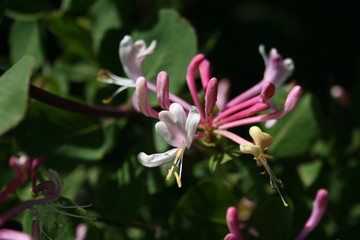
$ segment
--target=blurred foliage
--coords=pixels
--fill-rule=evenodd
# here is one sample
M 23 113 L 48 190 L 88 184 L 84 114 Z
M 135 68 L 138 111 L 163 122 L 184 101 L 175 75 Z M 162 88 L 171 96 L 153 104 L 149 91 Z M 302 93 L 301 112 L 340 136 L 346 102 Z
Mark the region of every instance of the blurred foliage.
M 360 235 L 360 207 L 355 188 L 360 169 L 360 120 L 358 112 L 359 94 L 359 43 L 356 8 L 344 3 L 290 1 L 264 1 L 150 0 L 120 1 L 112 0 L 2 0 L 0 4 L 0 67 L 2 75 L 0 79 L 0 162 L 1 166 L 0 189 L 4 188 L 11 180 L 13 176 L 7 161 L 13 154 L 24 153 L 34 157 L 45 155 L 47 159 L 42 170 L 53 167 L 64 179 L 64 189 L 59 203 L 73 206 L 92 205 L 86 208 L 62 209 L 30 209 L 14 220 L 22 225 L 24 231 L 29 232 L 34 212 L 43 215 L 43 231 L 52 239 L 72 239 L 78 222 L 87 222 L 90 227 L 89 239 L 222 239 L 228 232 L 225 219 L 226 209 L 232 205 L 239 207 L 244 197 L 258 203 L 245 222 L 248 228 L 255 228 L 263 239 L 293 239 L 300 231 L 311 212 L 311 203 L 318 189 L 327 188 L 330 194 L 329 206 L 319 225 L 306 239 L 353 239 Z M 165 69 L 170 75 L 170 90 L 188 99 L 189 94 L 184 91 L 186 68 L 192 57 L 199 52 L 205 53 L 212 64 L 213 75 L 219 78 L 229 78 L 232 83 L 231 94 L 235 95 L 253 85 L 261 79 L 264 67 L 257 49 L 261 42 L 269 48 L 276 47 L 283 56 L 293 58 L 296 68 L 291 80 L 304 87 L 305 93 L 293 113 L 276 123 L 273 128 L 264 130 L 272 135 L 275 141 L 269 152 L 274 158 L 268 162 L 287 187 L 282 191 L 292 208 L 284 208 L 275 192 L 268 185 L 268 176 L 259 175 L 264 170 L 257 167 L 251 156 L 238 155 L 238 146 L 225 142 L 231 152 L 214 152 L 199 144 L 184 154 L 183 188 L 178 189 L 174 181 L 165 181 L 167 167 L 150 169 L 142 167 L 136 160 L 136 155 L 142 151 L 149 153 L 169 149 L 154 133 L 154 121 L 137 115 L 119 119 L 87 116 L 62 110 L 28 98 L 28 82 L 45 90 L 80 103 L 99 105 L 117 88 L 96 81 L 99 69 L 107 69 L 124 77 L 118 54 L 119 43 L 124 35 L 131 35 L 135 40 L 142 39 L 148 44 L 157 39 L 156 51 L 144 60 L 143 71 L 154 82 L 158 72 Z M 348 89 L 350 104 L 345 107 L 330 97 L 329 88 L 337 83 Z M 0 205 L 1 214 L 18 203 L 23 195 L 19 192 Z M 129 104 L 131 94 L 124 92 L 110 105 Z M 285 86 L 277 91 L 276 104 L 283 102 L 289 87 Z M 235 130 L 244 138 L 250 140 L 246 126 Z M 258 239 L 244 229 L 245 239 Z M 77 219 L 69 214 L 85 216 Z

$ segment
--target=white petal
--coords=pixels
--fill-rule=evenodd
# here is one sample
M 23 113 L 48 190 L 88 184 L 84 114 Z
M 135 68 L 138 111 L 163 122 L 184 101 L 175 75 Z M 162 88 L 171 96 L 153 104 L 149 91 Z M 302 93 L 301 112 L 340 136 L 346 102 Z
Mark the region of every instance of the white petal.
M 139 153 L 137 157 L 138 161 L 144 166 L 149 167 L 156 167 L 165 164 L 174 160 L 175 159 L 178 148 L 175 148 L 163 153 L 158 153 L 150 155 L 148 155 L 143 152 Z
M 172 137 L 173 139 L 172 132 L 169 131 L 169 130 L 164 122 L 161 121 L 155 124 L 155 129 L 158 134 L 165 139 L 165 141 L 169 143 L 169 141 Z
M 108 73 L 108 74 L 110 78 L 108 78 L 100 79 L 100 81 L 107 83 L 113 84 L 121 86 L 131 87 L 135 87 L 135 85 L 136 85 L 134 80 L 127 78 L 120 77 L 110 73 Z
M 165 124 L 168 132 L 165 134 L 163 127 L 165 125 L 159 125 L 160 127 L 156 129 L 160 135 L 164 137 L 167 142 L 172 146 L 177 147 L 183 147 L 188 145 L 188 139 L 187 134 L 185 129 L 186 119 L 186 115 L 184 110 L 181 105 L 177 103 L 174 103 L 170 105 L 169 111 L 165 110 L 160 112 L 158 116 L 161 122 Z
M 200 112 L 198 108 L 194 106 L 192 106 L 188 115 L 186 122 L 185 129 L 187 133 L 188 141 L 188 145 L 187 147 L 189 148 L 193 140 L 194 135 L 197 129 L 197 127 L 200 121 Z

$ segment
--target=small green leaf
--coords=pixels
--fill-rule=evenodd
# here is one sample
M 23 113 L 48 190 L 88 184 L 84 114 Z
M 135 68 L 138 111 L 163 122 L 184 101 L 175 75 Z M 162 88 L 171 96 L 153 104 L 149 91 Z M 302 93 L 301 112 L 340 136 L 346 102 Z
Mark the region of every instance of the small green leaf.
M 170 91 L 174 93 L 181 91 L 181 88 L 185 82 L 185 77 L 188 64 L 197 52 L 197 40 L 195 32 L 191 25 L 184 19 L 180 17 L 178 13 L 172 10 L 161 10 L 158 17 L 158 21 L 154 27 L 146 31 L 135 31 L 132 35 L 135 40 L 144 39 L 149 45 L 152 40 L 157 40 L 157 45 L 153 54 L 147 56 L 143 63 L 142 68 L 146 76 L 153 81 L 155 81 L 157 74 L 161 71 L 166 71 L 170 77 Z
M 93 48 L 95 52 L 98 52 L 101 42 L 105 35 L 108 30 L 122 28 L 122 22 L 119 11 L 117 10 L 117 6 L 114 1 L 110 0 L 104 0 L 102 1 L 98 1 L 93 4 L 90 10 L 91 15 L 93 19 L 92 33 L 93 43 Z
M 28 87 L 32 69 L 34 62 L 33 58 L 29 56 L 25 56 L 6 72 L 0 77 L 0 116 L 1 114 L 0 123 L 0 134 L 1 134 L 18 124 L 24 116 L 27 104 L 28 96 Z
M 321 160 L 317 160 L 317 161 L 310 162 L 308 163 L 304 163 L 299 166 L 298 169 L 299 174 L 305 186 L 309 187 L 317 178 L 319 176 L 322 165 L 322 161 Z
M 307 152 L 312 146 L 314 140 L 318 133 L 318 127 L 315 112 L 313 108 L 313 99 L 312 95 L 308 94 L 304 94 L 301 98 L 298 104 L 292 113 L 288 116 L 283 119 L 279 120 L 274 127 L 264 130 L 268 133 L 274 138 L 274 142 L 268 151 L 277 158 L 281 158 L 298 156 Z
M 41 44 L 40 32 L 39 23 L 36 21 L 25 22 L 23 21 L 15 21 L 11 28 L 9 40 L 10 50 L 10 58 L 13 63 L 17 61 L 25 55 L 31 55 L 36 61 L 37 66 L 42 64 L 44 60 L 44 55 L 43 50 Z

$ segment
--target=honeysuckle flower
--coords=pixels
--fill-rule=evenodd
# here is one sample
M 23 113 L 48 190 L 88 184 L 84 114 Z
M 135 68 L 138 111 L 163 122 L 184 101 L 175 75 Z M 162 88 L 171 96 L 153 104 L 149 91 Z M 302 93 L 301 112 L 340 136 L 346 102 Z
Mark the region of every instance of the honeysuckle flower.
M 122 91 L 130 87 L 136 87 L 136 80 L 140 77 L 145 77 L 141 69 L 141 64 L 145 57 L 153 52 L 156 46 L 156 40 L 152 41 L 147 48 L 144 40 L 139 40 L 134 43 L 130 36 L 126 35 L 120 42 L 119 51 L 119 55 L 122 66 L 125 73 L 128 77 L 120 77 L 113 74 L 107 71 L 102 70 L 100 73 L 100 81 L 107 83 L 114 84 L 120 86 L 111 96 L 103 101 L 105 103 L 109 103 L 112 99 L 114 97 Z
M 26 156 L 22 155 L 24 156 L 12 156 L 9 161 L 9 165 L 13 168 L 16 175 L 14 179 L 0 194 L 0 203 L 4 201 L 8 196 L 11 193 L 21 186 L 31 177 L 34 186 L 36 181 L 37 175 L 37 170 L 40 164 L 44 163 L 44 158 L 42 157 L 37 158 L 32 161 L 30 157 Z
M 281 55 L 277 51 L 276 49 L 271 49 L 269 55 L 266 55 L 264 45 L 259 45 L 259 51 L 263 58 L 266 66 L 264 73 L 263 79 L 258 83 L 246 91 L 242 93 L 227 103 L 227 107 L 231 107 L 256 95 L 260 93 L 262 89 L 264 84 L 269 82 L 273 83 L 276 87 L 280 86 L 292 73 L 294 70 L 294 64 L 292 60 L 288 58 L 284 60 Z
M 31 207 L 35 205 L 43 205 L 48 204 L 54 201 L 59 197 L 63 187 L 62 182 L 59 176 L 56 171 L 49 169 L 47 175 L 51 179 L 35 186 L 33 190 L 34 194 L 37 195 L 41 192 L 45 198 L 30 200 L 22 203 L 18 205 L 4 213 L 0 215 L 0 226 L 6 222 L 13 217 L 17 215 L 26 209 Z
M 275 93 L 275 83 L 278 84 L 291 74 L 293 68 L 292 61 L 288 59 L 283 61 L 281 57 L 274 49 L 270 54 L 267 64 L 268 66 L 263 80 L 257 85 L 255 90 L 247 91 L 245 95 L 241 94 L 228 104 L 223 100 L 227 98 L 227 92 L 229 88 L 229 83 L 223 80 L 220 85 L 216 78 L 210 78 L 210 65 L 203 54 L 196 55 L 189 64 L 186 78 L 189 90 L 195 106 L 200 110 L 201 118 L 199 128 L 205 131 L 204 133 L 199 133 L 199 137 L 207 136 L 209 141 L 211 138 L 210 134 L 222 135 L 239 144 L 249 143 L 244 139 L 227 130 L 230 128 L 276 119 L 282 118 L 289 114 L 295 107 L 301 95 L 302 90 L 300 86 L 295 86 L 289 93 L 283 108 L 263 115 L 255 115 L 265 110 L 269 109 L 270 105 L 267 103 Z M 196 72 L 199 71 L 204 94 L 204 107 L 201 103 L 196 86 Z M 214 114 L 215 105 L 217 105 L 219 111 Z
M 240 151 L 244 153 L 253 155 L 255 161 L 256 159 L 257 166 L 264 166 L 265 170 L 269 174 L 271 187 L 276 189 L 280 196 L 284 206 L 288 206 L 283 197 L 279 189 L 283 187 L 283 184 L 281 180 L 277 178 L 271 169 L 268 163 L 267 164 L 267 159 L 272 159 L 272 157 L 264 152 L 266 150 L 271 146 L 273 142 L 273 138 L 268 134 L 264 132 L 257 126 L 252 126 L 249 131 L 249 133 L 253 140 L 255 144 L 240 144 Z
M 192 106 L 187 117 L 186 114 L 182 106 L 177 103 L 172 103 L 169 108 L 169 110 L 163 110 L 158 115 L 160 121 L 155 126 L 156 132 L 165 139 L 166 142 L 175 148 L 163 153 L 159 153 L 148 155 L 143 152 L 139 153 L 137 159 L 143 165 L 147 167 L 156 167 L 173 161 L 172 167 L 168 171 L 166 179 L 168 180 L 174 174 L 179 188 L 182 186 L 181 179 L 183 156 L 185 149 L 190 147 L 193 141 L 194 135 L 200 120 L 200 112 L 196 107 Z M 179 169 L 177 173 L 174 169 Z
M 309 218 L 305 224 L 302 230 L 295 239 L 296 240 L 302 240 L 317 226 L 321 219 L 327 207 L 328 199 L 328 191 L 325 189 L 319 189 L 317 193 L 315 198 L 313 202 L 313 207 L 312 212 Z

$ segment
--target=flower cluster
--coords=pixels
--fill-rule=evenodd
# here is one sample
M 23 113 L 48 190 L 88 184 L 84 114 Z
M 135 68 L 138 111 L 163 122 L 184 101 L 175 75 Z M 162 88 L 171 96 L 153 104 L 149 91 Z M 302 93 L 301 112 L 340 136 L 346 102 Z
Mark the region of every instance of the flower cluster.
M 211 76 L 210 63 L 203 54 L 198 54 L 192 59 L 187 68 L 186 81 L 192 99 L 192 103 L 187 102 L 175 95 L 169 93 L 169 75 L 164 71 L 159 73 L 155 84 L 145 77 L 141 69 L 141 63 L 147 55 L 153 52 L 156 44 L 154 40 L 147 49 L 143 40 L 139 40 L 134 43 L 130 36 L 125 36 L 120 43 L 119 54 L 124 71 L 129 78 L 122 78 L 106 71 L 101 71 L 101 81 L 118 85 L 121 87 L 109 98 L 103 102 L 109 102 L 116 94 L 129 87 L 136 87 L 132 102 L 135 109 L 146 116 L 161 120 L 155 126 L 157 133 L 165 139 L 167 143 L 175 148 L 165 152 L 148 155 L 142 152 L 138 156 L 139 163 L 147 167 L 156 167 L 174 161 L 167 175 L 168 180 L 176 168 L 180 171 L 174 173 L 179 187 L 181 187 L 181 175 L 184 150 L 190 147 L 193 140 L 202 139 L 207 142 L 213 142 L 220 137 L 224 137 L 242 145 L 245 153 L 252 143 L 230 131 L 231 128 L 262 122 L 266 122 L 267 126 L 272 126 L 277 120 L 286 116 L 295 108 L 303 89 L 299 86 L 294 86 L 289 93 L 282 108 L 277 110 L 271 100 L 277 87 L 281 85 L 292 73 L 294 69 L 294 65 L 292 59 L 283 59 L 276 49 L 272 49 L 267 56 L 264 47 L 260 45 L 259 50 L 263 58 L 266 66 L 262 80 L 249 89 L 228 101 L 228 96 L 230 85 L 229 81 L 225 79 L 219 80 Z M 263 165 L 270 175 L 271 184 L 279 191 L 277 184 L 282 184 L 274 175 L 266 162 L 266 156 L 263 152 L 267 146 L 262 146 L 255 138 L 255 145 L 259 145 L 259 156 L 255 156 L 258 164 Z M 159 112 L 150 105 L 148 98 L 148 90 L 156 93 L 159 106 L 163 110 Z M 198 71 L 200 76 L 202 89 L 198 91 L 196 81 Z M 267 113 L 262 112 L 269 109 Z

